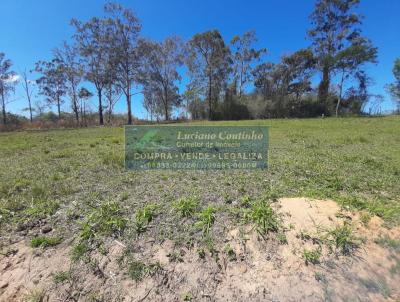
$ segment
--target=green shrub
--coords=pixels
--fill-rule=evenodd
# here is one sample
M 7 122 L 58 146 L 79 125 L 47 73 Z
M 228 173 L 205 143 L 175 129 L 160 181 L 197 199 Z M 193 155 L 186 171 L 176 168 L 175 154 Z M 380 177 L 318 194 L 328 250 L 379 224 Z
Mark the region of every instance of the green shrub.
M 319 247 L 318 249 L 312 250 L 310 250 L 304 249 L 303 253 L 303 257 L 305 260 L 307 266 L 310 262 L 312 264 L 316 264 L 320 263 L 321 251 Z
M 147 276 L 152 276 L 158 272 L 161 268 L 161 266 L 159 263 L 149 264 L 147 265 L 141 261 L 133 260 L 129 262 L 128 263 L 128 274 L 131 278 L 137 282 L 141 281 L 141 280 Z
M 330 240 L 334 245 L 337 250 L 341 251 L 342 254 L 345 255 L 351 254 L 354 249 L 359 245 L 357 238 L 354 236 L 352 227 L 347 223 L 344 223 L 342 226 L 338 226 L 328 232 L 328 236 L 330 237 Z
M 25 214 L 34 218 L 53 215 L 58 210 L 60 206 L 58 202 L 57 201 L 49 200 L 43 199 L 45 200 L 37 200 L 33 201 L 31 205 L 25 210 Z
M 53 280 L 55 284 L 60 284 L 70 279 L 71 277 L 71 273 L 68 271 L 62 271 L 55 273 L 53 277 Z
M 73 262 L 76 262 L 80 260 L 83 260 L 88 253 L 89 253 L 91 249 L 87 242 L 85 241 L 81 241 L 83 242 L 80 242 L 74 246 L 71 252 L 71 258 Z
M 253 203 L 248 214 L 250 219 L 255 225 L 256 229 L 259 234 L 264 235 L 270 232 L 278 232 L 280 225 L 280 221 L 278 216 L 273 209 L 268 201 L 261 200 Z
M 81 237 L 83 240 L 87 240 L 92 239 L 98 235 L 104 235 L 108 236 L 113 235 L 121 235 L 125 228 L 127 223 L 127 219 L 123 218 L 123 213 L 118 202 L 109 201 L 104 203 L 98 208 L 93 210 L 88 216 L 85 222 L 82 224 Z
M 183 198 L 173 203 L 173 207 L 175 210 L 179 212 L 182 217 L 189 217 L 193 215 L 196 211 L 199 205 L 199 203 L 197 199 L 188 197 L 190 198 Z
M 360 217 L 360 219 L 364 226 L 367 227 L 371 219 L 371 217 L 370 213 L 367 212 L 363 212 Z
M 35 248 L 42 247 L 44 248 L 56 246 L 62 242 L 62 238 L 60 237 L 50 237 L 38 236 L 40 237 L 36 237 L 31 240 L 31 247 Z
M 204 234 L 208 234 L 213 224 L 214 224 L 215 218 L 216 209 L 214 207 L 210 206 L 209 206 L 205 208 L 199 213 L 199 220 L 197 224 L 199 226 L 202 228 Z
M 158 207 L 158 206 L 153 204 L 149 204 L 142 208 L 140 208 L 136 211 L 135 215 L 135 219 L 134 223 L 135 229 L 138 234 L 144 233 L 146 231 L 149 224 L 153 219 L 156 215 L 156 211 Z
M 235 252 L 232 247 L 228 244 L 227 244 L 224 249 L 224 253 L 225 252 L 227 256 L 229 261 L 236 261 L 237 259 L 236 253 Z

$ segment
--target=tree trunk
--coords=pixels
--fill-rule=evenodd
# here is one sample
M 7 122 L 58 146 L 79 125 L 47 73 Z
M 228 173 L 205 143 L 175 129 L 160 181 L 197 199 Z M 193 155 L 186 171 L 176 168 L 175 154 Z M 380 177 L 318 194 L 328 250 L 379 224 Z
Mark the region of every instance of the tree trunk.
M 81 127 L 83 126 L 84 122 L 83 107 L 83 102 L 81 98 L 80 101 L 80 107 L 81 123 Z
M 209 120 L 212 120 L 212 89 L 211 85 L 212 81 L 211 76 L 209 76 L 209 90 L 208 94 L 209 108 Z
M 342 95 L 344 79 L 344 72 L 342 72 L 341 83 L 340 81 L 339 95 L 337 103 L 335 112 L 335 116 L 338 117 L 338 112 L 340 104 L 342 99 Z
M 6 115 L 5 100 L 4 94 L 3 90 L 1 94 L 2 100 L 2 110 L 3 124 L 6 125 L 7 119 Z
M 86 102 L 84 101 L 83 105 L 83 109 L 84 123 L 85 127 L 87 127 L 87 123 L 86 110 Z
M 168 105 L 168 88 L 166 87 L 164 87 L 164 96 L 165 98 L 164 103 L 165 119 L 167 121 L 169 120 Z
M 99 125 L 104 125 L 103 115 L 102 100 L 102 89 L 98 89 L 98 93 L 99 109 Z
M 165 118 L 166 121 L 170 120 L 169 119 L 168 106 L 165 102 L 164 106 Z
M 113 85 L 109 84 L 108 95 L 108 119 L 107 123 L 110 124 L 111 124 L 112 110 L 113 110 L 112 105 L 113 107 L 112 92 L 112 86 Z
M 132 118 L 131 101 L 130 86 L 130 82 L 128 80 L 127 87 L 127 92 L 126 97 L 128 112 L 128 125 L 132 125 Z
M 78 106 L 75 94 L 73 97 L 73 102 L 75 117 L 77 124 L 78 126 L 79 124 L 79 117 Z
M 318 96 L 319 102 L 325 106 L 324 111 L 326 111 L 328 95 L 329 94 L 330 78 L 330 70 L 328 66 L 324 66 L 323 68 L 322 75 L 322 79 L 319 85 Z
M 28 107 L 30 115 L 30 123 L 34 122 L 33 121 L 32 109 L 31 102 L 31 94 L 29 90 L 29 82 L 27 78 L 26 71 L 22 74 L 24 82 L 22 83 L 25 90 L 26 95 L 27 97 L 28 103 Z
M 30 121 L 32 124 L 33 120 L 32 109 L 31 103 L 31 99 L 29 93 L 27 95 L 29 108 L 30 116 Z
M 57 102 L 58 116 L 59 121 L 61 118 L 61 107 L 60 100 L 60 96 L 57 96 Z
M 75 120 L 76 118 L 77 125 L 79 125 L 79 115 L 78 102 L 77 97 L 76 90 L 75 86 L 73 86 L 72 91 L 72 101 L 73 109 L 75 116 Z
M 243 73 L 244 65 L 242 60 L 241 65 L 240 77 L 239 88 L 239 97 L 241 100 L 242 95 L 243 83 Z
M 126 97 L 128 110 L 128 125 L 132 125 L 132 117 L 131 102 L 131 97 L 129 93 L 128 94 Z

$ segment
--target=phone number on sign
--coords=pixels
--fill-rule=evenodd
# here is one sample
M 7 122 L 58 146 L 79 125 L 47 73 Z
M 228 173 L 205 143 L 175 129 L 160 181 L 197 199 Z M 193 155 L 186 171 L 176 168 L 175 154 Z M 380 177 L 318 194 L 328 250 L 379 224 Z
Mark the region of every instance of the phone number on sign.
M 171 163 L 165 162 L 149 162 L 138 166 L 138 168 L 143 169 L 252 169 L 257 168 L 257 162 L 248 162 L 244 163 L 240 162 L 234 163 L 222 163 L 218 162 L 212 163 L 196 163 L 198 162 L 190 163 L 181 163 L 175 162 Z

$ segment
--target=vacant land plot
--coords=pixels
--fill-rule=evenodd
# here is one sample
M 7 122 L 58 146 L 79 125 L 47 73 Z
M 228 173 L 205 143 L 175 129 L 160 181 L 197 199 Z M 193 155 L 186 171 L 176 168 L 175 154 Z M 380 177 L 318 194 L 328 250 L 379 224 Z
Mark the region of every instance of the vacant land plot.
M 400 299 L 400 129 L 400 117 L 358 118 L 231 122 L 223 124 L 265 124 L 270 126 L 270 169 L 255 171 L 160 171 L 138 172 L 124 170 L 124 141 L 122 128 L 101 128 L 3 133 L 0 137 L 0 301 L 299 301 L 347 300 L 356 301 L 395 301 Z

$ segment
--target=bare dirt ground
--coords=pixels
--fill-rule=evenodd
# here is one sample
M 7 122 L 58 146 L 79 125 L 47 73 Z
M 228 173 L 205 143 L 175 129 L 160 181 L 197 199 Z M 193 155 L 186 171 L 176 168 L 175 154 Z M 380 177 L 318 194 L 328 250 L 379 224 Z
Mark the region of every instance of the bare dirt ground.
M 302 198 L 283 198 L 273 205 L 282 216 L 286 228 L 287 244 L 280 244 L 273 238 L 262 238 L 248 227 L 232 229 L 225 241 L 231 252 L 200 255 L 195 248 L 175 248 L 174 243 L 168 240 L 159 245 L 148 239 L 133 247 L 128 247 L 116 240 L 108 241 L 109 254 L 97 253 L 98 262 L 92 265 L 70 262 L 70 250 L 71 242 L 65 241 L 57 247 L 45 249 L 33 249 L 24 241 L 13 244 L 0 256 L 0 301 L 188 301 L 400 301 L 400 256 L 397 251 L 376 243 L 383 235 L 400 240 L 400 227 L 387 229 L 379 218 L 374 217 L 367 223 L 361 221 L 359 213 L 344 212 L 334 201 L 321 201 Z M 359 247 L 346 256 L 330 250 L 319 242 L 327 230 L 346 222 L 351 224 L 361 242 Z M 121 270 L 118 262 L 126 249 L 133 249 L 138 258 L 153 262 L 159 262 L 161 269 L 136 283 Z M 320 248 L 320 258 L 317 264 L 305 263 L 304 249 L 314 250 Z M 68 281 L 55 283 L 55 274 L 63 271 L 69 273 Z

